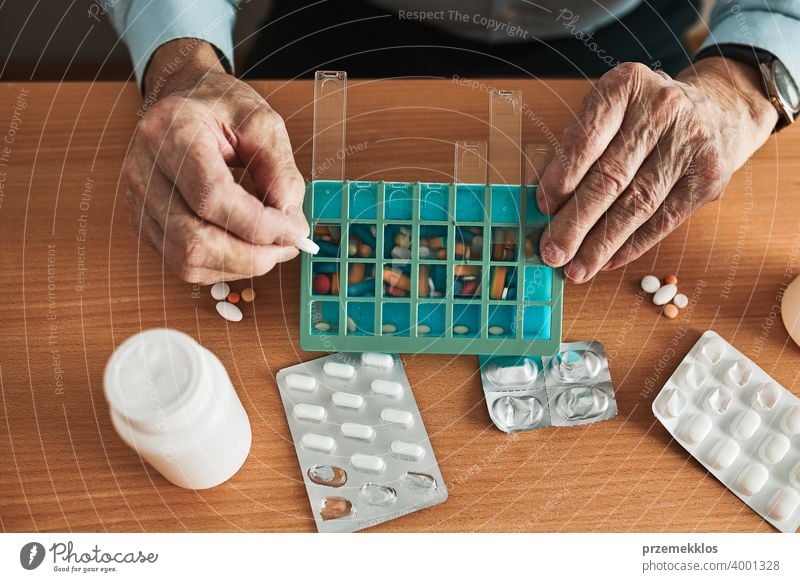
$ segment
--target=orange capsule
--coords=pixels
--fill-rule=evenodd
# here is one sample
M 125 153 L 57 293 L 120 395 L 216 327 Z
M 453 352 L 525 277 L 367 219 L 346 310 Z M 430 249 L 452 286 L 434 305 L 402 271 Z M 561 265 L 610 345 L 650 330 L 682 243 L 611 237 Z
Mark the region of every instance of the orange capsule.
M 383 277 L 384 283 L 390 286 L 399 288 L 404 291 L 408 291 L 410 288 L 410 278 L 401 272 L 388 268 L 384 268 L 383 273 Z
M 444 248 L 444 241 L 443 237 L 439 236 L 440 237 L 435 237 L 428 239 L 428 246 L 432 249 L 439 249 Z
M 454 265 L 454 276 L 458 277 L 461 276 L 480 276 L 480 268 L 476 266 L 464 265 Z
M 352 263 L 349 268 L 348 285 L 352 285 L 363 281 L 365 273 L 365 263 Z
M 664 283 L 666 284 L 677 285 L 678 282 L 678 278 L 673 274 L 671 274 L 666 277 L 665 276 Z
M 495 260 L 503 260 L 505 253 L 505 248 L 503 244 L 492 244 L 492 258 Z
M 427 265 L 420 265 L 418 275 L 418 293 L 420 297 L 425 297 L 429 296 L 430 291 L 428 277 L 428 269 Z
M 372 250 L 370 246 L 364 243 L 359 243 L 358 248 L 358 255 L 361 257 L 370 257 L 372 254 Z
M 329 235 L 331 233 L 330 232 L 328 227 L 323 225 L 318 225 L 314 227 L 314 235 L 317 236 Z
M 239 293 L 235 292 L 231 292 L 227 297 L 227 301 L 230 303 L 237 304 L 239 303 L 241 298 Z
M 503 291 L 504 290 L 508 267 L 502 266 L 498 266 L 493 269 L 491 282 L 490 297 L 492 299 L 502 299 Z
M 438 259 L 446 259 L 447 257 L 447 249 L 443 248 L 439 249 L 438 250 L 437 255 Z
M 454 250 L 456 258 L 462 258 L 468 254 L 469 248 L 462 242 L 456 242 Z

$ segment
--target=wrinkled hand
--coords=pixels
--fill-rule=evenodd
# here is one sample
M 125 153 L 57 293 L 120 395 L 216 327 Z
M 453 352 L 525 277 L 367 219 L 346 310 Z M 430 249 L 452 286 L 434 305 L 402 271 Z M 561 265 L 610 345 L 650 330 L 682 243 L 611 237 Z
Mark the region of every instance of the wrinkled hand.
M 703 59 L 675 79 L 640 64 L 625 63 L 604 75 L 587 96 L 575 122 L 564 132 L 563 153 L 548 164 L 541 178 L 536 200 L 543 213 L 556 215 L 541 240 L 542 258 L 552 266 L 565 266 L 565 274 L 576 282 L 586 282 L 599 271 L 617 268 L 636 259 L 674 230 L 698 208 L 720 197 L 733 172 L 767 139 L 777 120 L 777 113 L 759 88 L 760 77 L 753 67 L 718 57 Z
M 131 220 L 135 230 L 153 243 L 182 280 L 205 284 L 262 275 L 278 263 L 294 258 L 299 253 L 292 243 L 309 235 L 308 225 L 301 209 L 304 192 L 304 181 L 295 164 L 290 142 L 282 119 L 255 90 L 223 71 L 211 47 L 212 66 L 188 66 L 179 74 L 172 75 L 164 85 L 149 83 L 158 93 L 158 100 L 149 108 L 139 124 L 125 165 Z M 252 178 L 257 193 L 254 197 L 234 180 L 229 166 L 244 166 Z

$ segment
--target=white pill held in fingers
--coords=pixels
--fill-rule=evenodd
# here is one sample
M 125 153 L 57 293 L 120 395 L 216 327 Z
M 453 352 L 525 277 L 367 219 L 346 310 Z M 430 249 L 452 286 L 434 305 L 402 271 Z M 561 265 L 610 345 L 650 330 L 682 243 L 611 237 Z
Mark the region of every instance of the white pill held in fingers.
M 746 440 L 753 436 L 753 435 L 761 424 L 761 418 L 754 410 L 747 410 L 740 413 L 731 423 L 731 431 L 734 436 L 742 440 Z
M 800 434 L 800 406 L 795 406 L 788 409 L 782 418 L 780 424 L 782 431 L 791 436 Z
M 230 293 L 230 287 L 227 283 L 222 282 L 214 284 L 211 288 L 210 291 L 212 298 L 218 301 L 221 301 L 227 298 Z
M 389 369 L 393 367 L 394 363 L 394 358 L 389 354 L 373 352 L 366 352 L 361 355 L 362 364 L 383 369 Z
M 226 301 L 219 301 L 216 305 L 216 309 L 219 315 L 225 319 L 232 322 L 239 322 L 243 320 L 243 315 L 240 309 L 235 305 Z
M 296 248 L 303 252 L 313 255 L 317 255 L 320 249 L 318 245 L 312 240 L 307 238 L 297 239 L 297 241 L 295 244 Z
M 344 436 L 362 440 L 371 440 L 375 433 L 374 429 L 370 426 L 356 423 L 351 423 L 347 422 L 341 424 L 341 431 Z
M 781 461 L 789 450 L 790 446 L 790 442 L 788 438 L 781 434 L 773 434 L 766 438 L 759 449 L 759 455 L 764 463 L 769 465 L 777 463 Z
M 425 449 L 416 443 L 412 443 L 400 441 L 393 441 L 390 446 L 390 450 L 394 456 L 403 459 L 417 461 L 423 458 L 425 454 Z
M 324 419 L 326 414 L 325 410 L 322 406 L 306 403 L 298 403 L 293 408 L 293 414 L 297 420 L 303 420 L 320 421 Z
M 337 362 L 326 362 L 323 367 L 323 370 L 325 374 L 331 377 L 343 379 L 352 379 L 355 374 L 355 368 L 349 364 Z
M 335 441 L 332 437 L 312 433 L 308 433 L 302 436 L 301 442 L 303 447 L 324 452 L 329 452 L 333 451 L 336 445 Z
M 371 384 L 371 390 L 377 394 L 381 395 L 397 397 L 403 394 L 403 387 L 399 382 L 382 379 L 374 379 Z
M 758 463 L 752 463 L 745 466 L 738 474 L 735 481 L 735 489 L 745 495 L 750 496 L 759 492 L 767 481 L 769 476 L 769 473 L 765 466 Z
M 676 285 L 670 284 L 661 286 L 654 294 L 652 300 L 655 305 L 665 305 L 671 301 L 677 293 L 677 289 Z
M 769 516 L 778 521 L 782 521 L 792 516 L 795 512 L 800 504 L 800 494 L 793 489 L 787 488 L 782 488 L 774 494 L 767 505 L 767 512 Z
M 317 386 L 317 380 L 313 377 L 305 374 L 291 373 L 286 376 L 285 380 L 287 385 L 288 386 L 293 389 L 307 392 L 311 392 L 315 390 Z
M 653 294 L 658 291 L 661 286 L 660 280 L 656 277 L 652 275 L 646 275 L 641 281 L 641 289 L 647 293 Z
M 413 415 L 407 411 L 389 408 L 386 408 L 381 411 L 381 420 L 388 423 L 398 425 L 403 427 L 407 427 L 411 425 L 413 421 Z
M 332 396 L 332 401 L 336 406 L 354 409 L 358 409 L 362 407 L 364 403 L 364 399 L 361 395 L 357 394 L 342 392 L 335 392 Z
M 358 453 L 356 453 L 351 456 L 351 463 L 354 468 L 368 472 L 379 473 L 383 471 L 385 467 L 385 463 L 383 459 L 377 456 Z
M 716 443 L 709 452 L 709 464 L 716 469 L 720 470 L 730 467 L 739 455 L 741 449 L 737 442 L 732 439 L 723 439 Z
M 711 430 L 712 426 L 712 421 L 707 415 L 700 413 L 689 418 L 683 425 L 681 429 L 681 435 L 684 440 L 691 444 L 695 444 L 704 440 Z

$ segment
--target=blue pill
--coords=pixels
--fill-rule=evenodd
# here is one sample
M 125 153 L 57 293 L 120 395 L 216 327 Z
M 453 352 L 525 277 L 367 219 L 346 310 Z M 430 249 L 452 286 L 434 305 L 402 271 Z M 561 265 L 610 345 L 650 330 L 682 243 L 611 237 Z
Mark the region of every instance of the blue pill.
M 421 225 L 420 228 L 420 236 L 423 238 L 429 238 L 447 235 L 447 227 L 443 226 Z
M 475 234 L 468 229 L 459 227 L 457 230 L 457 238 L 467 244 L 471 244 Z
M 351 232 L 356 235 L 356 237 L 371 248 L 374 249 L 376 248 L 376 238 L 372 234 L 369 228 L 369 226 L 361 224 L 352 224 L 350 228 Z
M 338 263 L 332 262 L 319 262 L 314 264 L 313 269 L 314 273 L 332 274 L 338 272 Z
M 338 256 L 339 252 L 339 246 L 323 240 L 317 240 L 316 243 L 320 248 L 319 255 L 323 256 L 334 257 Z
M 349 286 L 348 289 L 348 295 L 354 297 L 358 297 L 362 296 L 373 295 L 374 293 L 375 282 L 374 279 L 368 279 Z

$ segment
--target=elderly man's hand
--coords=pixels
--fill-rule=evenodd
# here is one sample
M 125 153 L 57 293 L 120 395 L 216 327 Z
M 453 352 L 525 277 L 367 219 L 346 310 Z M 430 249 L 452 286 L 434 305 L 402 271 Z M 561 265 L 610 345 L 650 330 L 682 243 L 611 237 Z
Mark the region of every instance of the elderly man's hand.
M 563 143 L 564 155 L 551 161 L 542 175 L 537 195 L 541 211 L 555 216 L 541 240 L 542 257 L 551 266 L 565 266 L 567 276 L 577 282 L 586 282 L 599 271 L 620 267 L 642 255 L 706 203 L 719 198 L 734 171 L 766 140 L 777 121 L 777 114 L 760 87 L 760 76 L 754 67 L 718 57 L 704 59 L 674 79 L 639 64 L 623 63 L 602 77 L 587 97 L 575 122 L 566 130 Z
M 308 236 L 309 228 L 301 209 L 305 190 L 303 178 L 297 168 L 283 120 L 254 89 L 224 72 L 212 47 L 195 39 L 183 39 L 163 45 L 152 59 L 145 84 L 146 112 L 138 126 L 125 166 L 132 223 L 137 232 L 152 242 L 181 279 L 191 282 L 208 284 L 218 281 L 252 277 L 269 271 L 275 264 L 296 257 L 298 252 L 293 243 Z M 253 180 L 256 196 L 251 195 L 235 181 L 229 166 L 245 166 Z

